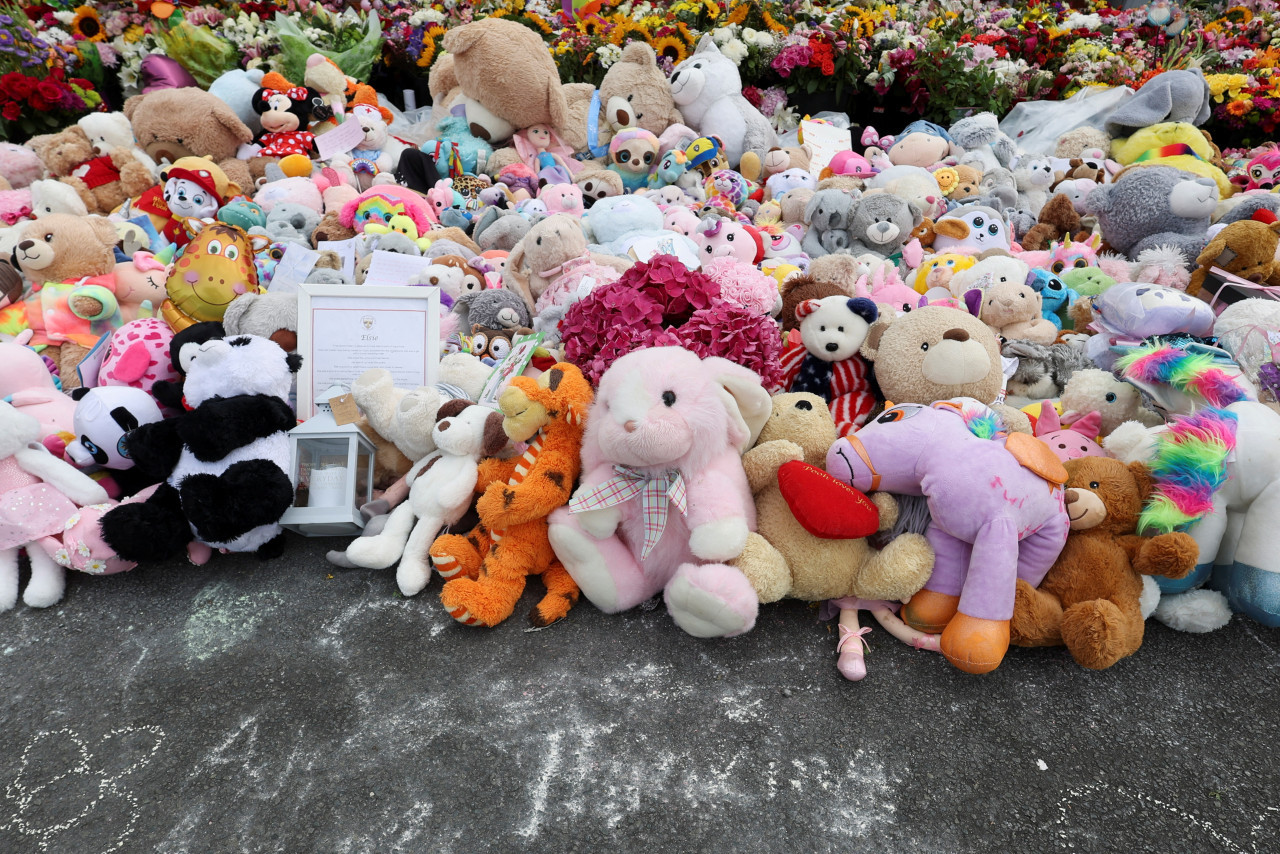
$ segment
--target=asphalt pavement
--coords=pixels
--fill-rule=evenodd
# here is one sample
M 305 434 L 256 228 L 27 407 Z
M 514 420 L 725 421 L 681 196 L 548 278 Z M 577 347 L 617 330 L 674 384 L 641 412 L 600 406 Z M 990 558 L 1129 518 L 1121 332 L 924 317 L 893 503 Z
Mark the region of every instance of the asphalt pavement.
M 753 632 L 733 640 L 696 640 L 674 627 L 661 604 L 610 617 L 581 602 L 562 623 L 533 632 L 525 619 L 541 590 L 528 591 L 513 619 L 494 630 L 458 626 L 438 605 L 439 579 L 413 600 L 398 596 L 392 571 L 337 570 L 322 559 L 339 541 L 291 537 L 286 557 L 264 564 L 249 556 L 217 556 L 202 569 L 175 562 L 105 579 L 74 575 L 61 605 L 0 614 L 0 670 L 5 688 L 0 734 L 0 852 L 502 852 L 514 851 L 811 852 L 1272 852 L 1280 850 L 1280 775 L 1274 760 L 1280 704 L 1280 634 L 1239 617 L 1216 634 L 1185 636 L 1150 621 L 1143 650 L 1104 673 L 1082 670 L 1063 649 L 1013 650 L 998 672 L 979 678 L 953 671 L 938 654 L 906 648 L 876 628 L 865 681 L 848 683 L 835 670 L 835 627 L 802 602 L 765 607 Z

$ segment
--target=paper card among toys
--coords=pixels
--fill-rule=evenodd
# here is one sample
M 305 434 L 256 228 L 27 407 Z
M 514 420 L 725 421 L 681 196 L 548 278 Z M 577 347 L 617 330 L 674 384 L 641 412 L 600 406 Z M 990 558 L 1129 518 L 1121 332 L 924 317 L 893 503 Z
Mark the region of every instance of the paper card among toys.
M 658 255 L 670 255 L 674 256 L 689 269 L 696 270 L 701 267 L 701 260 L 689 250 L 687 246 L 671 237 L 646 237 L 635 240 L 628 251 L 631 257 L 640 262 L 647 262 L 652 258 Z
M 543 333 L 539 332 L 529 335 L 519 336 L 513 339 L 511 351 L 495 368 L 483 387 L 478 403 L 494 409 L 498 409 L 498 399 L 513 377 L 518 376 L 527 368 L 543 338 Z

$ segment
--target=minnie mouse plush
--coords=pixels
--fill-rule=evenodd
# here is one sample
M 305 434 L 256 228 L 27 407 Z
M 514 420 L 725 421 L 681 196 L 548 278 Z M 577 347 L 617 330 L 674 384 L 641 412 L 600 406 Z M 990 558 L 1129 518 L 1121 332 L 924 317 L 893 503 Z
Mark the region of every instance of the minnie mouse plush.
M 259 114 L 263 129 L 253 141 L 262 147 L 257 156 L 263 158 L 279 158 L 294 154 L 300 154 L 310 157 L 315 153 L 315 136 L 308 129 L 313 113 L 322 100 L 320 93 L 310 87 L 295 86 L 277 72 L 270 72 L 263 77 L 262 86 L 254 95 L 251 103 L 255 112 Z

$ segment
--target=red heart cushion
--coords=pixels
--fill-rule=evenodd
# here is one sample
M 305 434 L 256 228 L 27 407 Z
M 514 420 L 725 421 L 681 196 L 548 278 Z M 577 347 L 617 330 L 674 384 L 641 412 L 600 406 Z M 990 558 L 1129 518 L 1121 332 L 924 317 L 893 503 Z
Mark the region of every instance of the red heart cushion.
M 800 461 L 786 462 L 778 471 L 778 480 L 781 493 L 797 521 L 813 536 L 825 539 L 854 539 L 866 537 L 876 532 L 879 526 L 878 510 L 874 503 L 860 491 L 840 481 L 819 468 Z

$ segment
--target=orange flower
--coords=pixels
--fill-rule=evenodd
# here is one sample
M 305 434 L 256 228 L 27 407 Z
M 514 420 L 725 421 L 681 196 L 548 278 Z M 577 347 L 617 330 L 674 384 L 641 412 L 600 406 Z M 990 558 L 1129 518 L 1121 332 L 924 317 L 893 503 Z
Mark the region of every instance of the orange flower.
M 1242 117 L 1252 110 L 1253 104 L 1251 100 L 1237 100 L 1228 104 L 1226 110 L 1229 115 L 1238 118 Z

